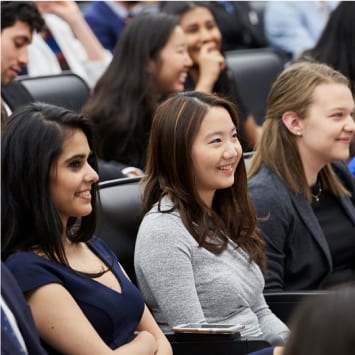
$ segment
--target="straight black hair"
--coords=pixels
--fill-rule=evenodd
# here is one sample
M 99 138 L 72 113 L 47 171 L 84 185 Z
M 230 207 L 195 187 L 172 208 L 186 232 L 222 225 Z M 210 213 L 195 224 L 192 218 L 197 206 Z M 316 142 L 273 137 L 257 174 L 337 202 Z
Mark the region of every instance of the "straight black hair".
M 1 169 L 2 173 L 1 192 L 2 259 L 6 259 L 11 254 L 17 251 L 41 250 L 49 259 L 58 261 L 68 266 L 62 243 L 63 226 L 59 215 L 52 201 L 50 193 L 50 174 L 51 168 L 57 161 L 62 151 L 65 140 L 76 130 L 81 130 L 87 138 L 90 149 L 93 150 L 93 142 L 90 121 L 82 115 L 66 109 L 52 105 L 40 103 L 32 103 L 15 112 L 10 116 L 2 137 L 1 148 Z M 66 232 L 68 238 L 72 243 L 85 242 L 91 238 L 95 230 L 97 201 L 96 202 L 97 183 L 93 183 L 91 188 L 92 200 L 92 212 L 87 216 L 81 217 L 80 221 L 73 217 L 69 219 Z M 98 171 L 96 158 L 93 153 L 89 158 L 89 162 L 94 169 Z

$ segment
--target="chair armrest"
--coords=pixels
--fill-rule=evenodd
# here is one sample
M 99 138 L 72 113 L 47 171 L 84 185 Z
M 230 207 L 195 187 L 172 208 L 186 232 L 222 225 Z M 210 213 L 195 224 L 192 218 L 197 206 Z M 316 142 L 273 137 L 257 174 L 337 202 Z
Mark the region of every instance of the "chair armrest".
M 285 323 L 288 323 L 292 314 L 297 306 L 301 301 L 316 297 L 320 297 L 328 292 L 326 291 L 315 290 L 313 291 L 278 291 L 264 292 L 264 297 L 272 312 Z
M 174 355 L 232 355 L 244 355 L 250 352 L 271 346 L 271 344 L 263 338 L 260 337 L 246 338 L 240 336 L 240 333 L 228 334 L 203 334 L 181 333 L 167 333 L 166 335 L 172 346 Z

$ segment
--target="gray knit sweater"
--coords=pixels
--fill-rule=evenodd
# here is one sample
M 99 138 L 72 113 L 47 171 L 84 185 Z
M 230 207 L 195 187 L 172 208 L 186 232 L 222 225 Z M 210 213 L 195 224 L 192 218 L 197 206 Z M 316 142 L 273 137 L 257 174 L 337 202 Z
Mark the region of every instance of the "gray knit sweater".
M 180 323 L 197 322 L 236 324 L 245 324 L 244 336 L 278 335 L 284 338 L 288 335 L 288 329 L 270 310 L 263 297 L 264 280 L 262 272 L 255 263 L 249 263 L 247 254 L 230 241 L 227 249 L 221 254 L 217 256 L 203 248 L 199 247 L 195 240 L 184 226 L 178 212 L 160 213 L 155 205 L 145 216 L 140 226 L 135 249 L 135 267 L 138 284 L 153 315 L 164 332 L 171 332 L 171 327 Z M 161 206 L 163 211 L 172 205 L 169 199 L 165 198 Z

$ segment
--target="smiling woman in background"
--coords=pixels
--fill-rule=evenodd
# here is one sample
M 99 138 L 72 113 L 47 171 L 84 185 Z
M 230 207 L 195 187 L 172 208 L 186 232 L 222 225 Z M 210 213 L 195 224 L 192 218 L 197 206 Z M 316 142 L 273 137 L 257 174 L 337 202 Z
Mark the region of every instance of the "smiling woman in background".
M 92 95 L 84 107 L 82 112 L 94 122 L 95 146 L 99 157 L 107 161 L 113 160 L 127 166 L 143 169 L 145 161 L 145 154 L 153 113 L 160 99 L 168 94 L 178 92 L 183 90 L 188 69 L 192 62 L 187 52 L 185 36 L 176 18 L 170 15 L 153 13 L 135 16 L 126 27 L 118 42 L 111 64 L 97 84 Z
M 181 1 L 167 1 L 162 4 L 161 11 L 179 16 L 181 26 L 186 36 L 188 51 L 193 63 L 189 69 L 185 89 L 198 91 L 216 94 L 229 100 L 236 104 L 238 109 L 240 120 L 239 137 L 244 151 L 253 149 L 261 134 L 261 128 L 256 124 L 254 119 L 247 110 L 241 98 L 236 84 L 233 75 L 228 68 L 223 53 L 221 52 L 222 40 L 222 35 L 219 29 L 212 11 L 207 2 Z

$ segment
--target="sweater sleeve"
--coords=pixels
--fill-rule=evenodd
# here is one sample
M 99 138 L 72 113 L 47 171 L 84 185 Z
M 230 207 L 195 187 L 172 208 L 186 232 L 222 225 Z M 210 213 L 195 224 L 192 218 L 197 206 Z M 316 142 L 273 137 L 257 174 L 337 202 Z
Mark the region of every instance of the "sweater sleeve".
M 166 214 L 153 213 L 148 215 L 143 220 L 138 235 L 135 251 L 135 267 L 139 286 L 145 297 L 148 306 L 152 308 L 153 314 L 159 314 L 164 315 L 163 323 L 166 323 L 171 327 L 178 324 L 190 322 L 204 322 L 205 318 L 199 300 L 195 286 L 192 263 L 192 257 L 195 241 L 188 233 L 184 226 L 177 221 L 173 216 Z M 158 319 L 159 324 L 163 322 Z
M 289 330 L 287 326 L 273 313 L 271 311 L 269 307 L 266 302 L 263 294 L 261 294 L 258 301 L 252 308 L 257 316 L 259 321 L 260 327 L 263 333 L 270 336 L 278 336 L 285 340 L 289 334 Z

